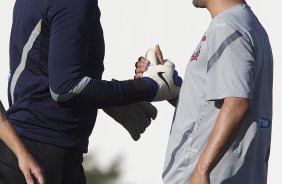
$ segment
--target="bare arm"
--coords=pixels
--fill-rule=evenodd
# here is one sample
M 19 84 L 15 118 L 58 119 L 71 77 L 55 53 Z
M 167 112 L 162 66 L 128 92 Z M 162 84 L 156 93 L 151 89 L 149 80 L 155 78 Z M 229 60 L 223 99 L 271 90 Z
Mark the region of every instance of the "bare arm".
M 0 100 L 0 139 L 11 149 L 18 159 L 19 165 L 19 166 L 25 177 L 28 184 L 34 183 L 31 174 L 33 174 L 40 184 L 44 184 L 43 177 L 40 167 L 37 164 L 32 157 L 28 152 L 20 140 L 12 126 L 9 121 L 4 108 L 1 102 Z
M 242 126 L 243 120 L 249 110 L 250 106 L 250 100 L 244 98 L 232 97 L 224 98 L 224 102 L 217 118 L 213 132 L 207 145 L 199 159 L 189 184 L 209 184 L 209 175 L 210 173 L 218 163 L 230 147 L 233 142 L 237 136 Z
M 14 152 L 17 157 L 18 157 L 23 149 L 23 146 L 20 141 L 14 130 L 9 122 L 4 108 L 1 102 L 0 103 L 0 139 L 7 144 L 10 149 Z

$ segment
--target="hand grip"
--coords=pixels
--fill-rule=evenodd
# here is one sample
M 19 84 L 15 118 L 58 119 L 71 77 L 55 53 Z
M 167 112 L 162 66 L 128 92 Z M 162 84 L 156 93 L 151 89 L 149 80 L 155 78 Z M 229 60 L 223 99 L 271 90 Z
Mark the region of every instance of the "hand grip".
M 152 49 L 149 49 L 146 53 L 145 58 L 150 61 L 150 65 L 152 66 L 153 65 L 158 65 L 157 56 L 155 50 L 151 48 Z

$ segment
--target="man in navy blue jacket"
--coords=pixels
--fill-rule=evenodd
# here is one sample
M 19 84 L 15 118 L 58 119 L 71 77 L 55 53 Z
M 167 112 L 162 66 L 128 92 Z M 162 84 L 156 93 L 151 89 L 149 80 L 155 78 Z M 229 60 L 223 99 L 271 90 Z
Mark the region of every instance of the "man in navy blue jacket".
M 150 123 L 151 119 L 156 117 L 155 108 L 143 101 L 163 100 L 177 96 L 181 82 L 175 80 L 177 77 L 173 64 L 169 63 L 152 68 L 146 77 L 136 80 L 119 81 L 115 80 L 109 81 L 101 80 L 104 68 L 103 64 L 104 54 L 104 41 L 102 28 L 100 22 L 100 13 L 97 0 L 44 0 L 40 1 L 34 0 L 17 0 L 14 8 L 13 21 L 10 44 L 10 61 L 11 77 L 9 83 L 9 99 L 10 107 L 8 114 L 16 131 L 25 141 L 27 147 L 44 171 L 46 184 L 85 184 L 85 177 L 82 165 L 82 154 L 87 151 L 89 137 L 94 126 L 97 114 L 97 109 L 123 106 L 123 111 L 132 110 L 127 116 L 133 116 L 132 121 L 121 122 L 135 140 L 139 139 L 141 134 Z M 7 166 L 5 170 L 0 170 L 0 178 L 0 183 L 24 183 L 21 173 L 17 170 L 17 166 L 11 161 L 12 156 L 0 159 L 0 164 Z M 112 109 L 109 114 L 117 114 Z M 1 153 L 8 150 L 1 148 Z M 119 120 L 121 116 L 113 118 Z

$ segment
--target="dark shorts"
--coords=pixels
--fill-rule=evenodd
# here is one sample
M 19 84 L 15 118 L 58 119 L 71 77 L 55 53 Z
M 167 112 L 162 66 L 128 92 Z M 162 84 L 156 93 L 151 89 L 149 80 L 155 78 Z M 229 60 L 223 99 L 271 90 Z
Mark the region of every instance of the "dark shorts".
M 71 149 L 66 149 L 48 144 L 43 143 L 32 140 L 26 138 L 22 138 L 23 143 L 43 170 L 46 184 L 86 184 L 86 180 L 82 164 L 83 159 L 83 155 L 79 152 Z M 9 148 L 0 140 L 0 184 L 26 184 L 24 176 L 20 170 L 18 164 L 17 158 Z

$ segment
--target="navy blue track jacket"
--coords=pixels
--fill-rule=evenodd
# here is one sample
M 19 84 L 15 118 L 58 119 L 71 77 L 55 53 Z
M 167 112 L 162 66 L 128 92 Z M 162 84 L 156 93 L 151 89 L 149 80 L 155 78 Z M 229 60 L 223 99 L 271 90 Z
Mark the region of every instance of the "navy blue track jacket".
M 103 63 L 104 55 L 104 41 L 102 28 L 100 22 L 100 13 L 97 0 L 17 0 L 14 8 L 13 21 L 10 44 L 10 64 L 11 76 L 9 82 L 9 99 L 10 107 L 8 114 L 16 130 L 21 135 L 39 141 L 67 148 L 73 148 L 86 153 L 88 144 L 88 138 L 91 133 L 95 123 L 98 108 L 102 108 L 128 104 L 132 102 L 151 99 L 153 95 L 145 80 L 111 81 L 100 80 L 104 69 Z

